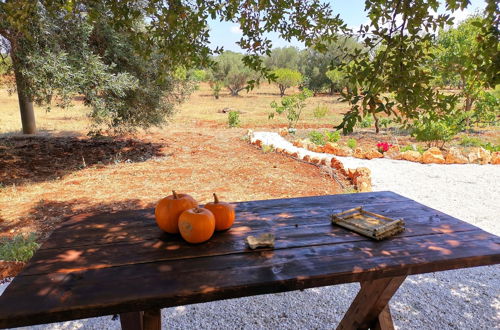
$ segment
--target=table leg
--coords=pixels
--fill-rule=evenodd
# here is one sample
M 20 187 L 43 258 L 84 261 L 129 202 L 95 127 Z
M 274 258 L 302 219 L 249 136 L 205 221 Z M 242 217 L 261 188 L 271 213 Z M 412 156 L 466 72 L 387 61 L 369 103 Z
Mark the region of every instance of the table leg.
M 130 312 L 128 313 L 124 313 L 120 314 L 120 321 L 122 330 L 143 330 L 143 312 Z
M 161 310 L 157 309 L 159 310 L 150 310 L 144 311 L 143 320 L 143 330 L 160 330 L 161 328 Z
M 161 310 L 147 310 L 143 312 L 134 312 L 124 313 L 120 314 L 120 318 L 121 326 L 122 330 L 161 330 Z
M 361 282 L 361 288 L 359 292 L 337 328 L 337 330 L 352 329 L 393 329 L 393 325 L 388 304 L 389 301 L 403 282 L 406 276 L 397 277 L 384 278 L 371 281 Z

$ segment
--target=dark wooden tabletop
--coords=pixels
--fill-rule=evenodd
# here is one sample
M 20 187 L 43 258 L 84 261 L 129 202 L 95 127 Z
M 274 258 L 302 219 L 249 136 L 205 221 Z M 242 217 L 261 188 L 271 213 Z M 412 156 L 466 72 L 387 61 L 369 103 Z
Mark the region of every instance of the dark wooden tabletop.
M 153 209 L 124 211 L 110 214 L 88 214 L 75 216 L 62 224 L 38 251 L 21 274 L 16 277 L 0 298 L 0 328 L 51 322 L 175 306 L 179 305 L 343 283 L 373 280 L 382 278 L 500 263 L 500 238 L 450 216 L 392 192 L 375 192 L 354 194 L 243 202 L 236 204 L 237 221 L 229 231 L 215 234 L 209 242 L 199 245 L 189 245 L 176 236 L 162 233 L 155 225 Z M 377 242 L 330 224 L 330 214 L 362 205 L 367 210 L 394 218 L 403 218 L 406 223 L 406 231 L 386 240 Z M 276 237 L 276 249 L 250 250 L 245 246 L 244 237 L 272 231 Z

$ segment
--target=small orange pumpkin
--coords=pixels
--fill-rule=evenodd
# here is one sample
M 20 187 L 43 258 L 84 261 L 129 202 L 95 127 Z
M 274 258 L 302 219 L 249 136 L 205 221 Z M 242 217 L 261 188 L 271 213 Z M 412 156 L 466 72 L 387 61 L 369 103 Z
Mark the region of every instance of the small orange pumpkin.
M 208 209 L 196 207 L 185 211 L 180 215 L 178 224 L 180 233 L 184 240 L 190 243 L 201 243 L 206 241 L 210 239 L 214 232 L 215 228 L 215 219 L 213 213 Z
M 185 211 L 194 207 L 198 207 L 198 204 L 194 198 L 187 194 L 178 194 L 174 191 L 171 191 L 174 193 L 160 200 L 157 205 L 155 209 L 155 217 L 157 225 L 164 231 L 168 233 L 174 234 L 179 233 L 178 224 L 178 220 L 181 213 Z
M 225 202 L 220 202 L 216 194 L 213 193 L 214 198 L 214 202 L 208 203 L 203 207 L 210 210 L 214 214 L 215 220 L 215 230 L 220 231 L 225 230 L 230 228 L 234 222 L 235 218 L 235 211 L 233 205 Z

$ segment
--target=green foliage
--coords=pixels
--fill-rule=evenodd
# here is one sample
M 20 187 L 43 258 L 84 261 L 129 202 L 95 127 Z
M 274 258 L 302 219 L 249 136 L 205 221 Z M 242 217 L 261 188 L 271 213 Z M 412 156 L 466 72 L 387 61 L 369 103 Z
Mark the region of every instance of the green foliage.
M 458 97 L 440 92 L 432 86 L 432 81 L 436 75 L 430 67 L 436 57 L 433 31 L 453 24 L 453 16 L 448 13 L 433 14 L 439 7 L 438 1 L 421 1 L 410 6 L 404 1 L 366 1 L 365 7 L 370 23 L 360 27 L 357 34 L 366 50 L 356 51 L 352 54 L 350 64 L 343 69 L 350 83 L 361 88 L 348 89 L 343 95 L 343 100 L 349 103 L 350 109 L 344 116 L 344 121 L 337 127 L 345 132 L 351 132 L 356 123 L 367 113 L 382 112 L 388 115 L 394 115 L 404 126 L 423 114 L 430 117 L 452 112 L 455 107 Z M 499 79 L 497 65 L 499 36 L 497 6 L 494 1 L 488 1 L 483 20 L 473 24 L 480 29 L 480 33 L 474 36 L 479 41 L 479 47 L 469 49 L 467 60 L 473 63 L 474 71 L 483 76 L 479 81 L 491 83 Z M 448 11 L 453 11 L 465 8 L 469 2 L 446 0 L 445 4 Z M 391 99 L 380 96 L 394 94 Z
M 490 93 L 485 91 L 481 91 L 478 95 L 477 99 L 475 103 L 475 107 L 472 112 L 471 116 L 475 123 L 479 123 L 492 125 L 496 125 L 500 120 L 500 97 L 494 94 L 494 92 Z
M 238 127 L 240 124 L 239 113 L 240 112 L 231 110 L 228 114 L 228 123 L 229 127 Z
M 369 116 L 365 116 L 360 122 L 359 120 L 358 126 L 362 128 L 368 128 L 373 126 L 373 118 Z
M 380 118 L 379 124 L 381 127 L 385 127 L 386 128 L 391 124 L 393 123 L 393 120 L 388 118 L 382 118 L 381 120 Z
M 265 153 L 267 153 L 274 152 L 275 148 L 271 145 L 266 145 L 264 144 L 261 146 L 261 150 Z
M 464 101 L 463 109 L 470 112 L 475 103 L 482 99 L 483 103 L 480 105 L 482 114 L 488 117 L 484 112 L 490 112 L 485 109 L 485 105 L 487 96 L 484 93 L 484 89 L 492 85 L 491 76 L 490 72 L 482 70 L 482 67 L 491 68 L 498 71 L 493 58 L 486 57 L 481 53 L 485 44 L 484 27 L 488 25 L 488 19 L 478 16 L 473 16 L 461 23 L 455 28 L 440 31 L 437 42 L 437 46 L 434 51 L 435 55 L 433 63 L 438 75 L 442 81 L 449 82 L 456 87 L 461 89 L 460 95 Z M 498 52 L 498 40 L 491 50 Z M 473 115 L 477 118 L 481 116 Z
M 313 131 L 309 133 L 309 137 L 311 141 L 311 142 L 317 145 L 325 145 L 326 141 L 325 140 L 325 135 L 321 132 L 315 131 Z
M 407 145 L 400 148 L 400 152 L 411 151 L 416 151 L 422 154 L 426 151 L 425 150 L 422 146 L 411 144 L 412 145 Z
M 303 58 L 303 62 L 301 66 L 305 77 L 304 86 L 316 93 L 324 91 L 328 89 L 332 94 L 337 85 L 331 81 L 327 75 L 327 73 L 333 66 L 337 66 L 343 63 L 345 57 L 356 50 L 362 48 L 355 39 L 347 37 L 341 37 L 337 40 L 331 42 L 323 49 L 318 50 L 317 48 L 311 47 L 306 50 Z
M 218 81 L 210 81 L 209 84 L 212 91 L 212 95 L 213 95 L 215 99 L 219 99 L 220 95 L 220 92 L 222 88 L 223 84 L 222 82 Z
M 275 101 L 271 102 L 270 106 L 275 110 L 269 114 L 269 119 L 274 118 L 275 114 L 281 115 L 281 114 L 285 113 L 288 123 L 288 128 L 294 128 L 296 124 L 300 118 L 301 113 L 305 106 L 305 100 L 313 95 L 311 91 L 306 88 L 300 93 L 295 95 L 283 97 L 279 104 Z
M 303 62 L 304 52 L 299 50 L 295 47 L 284 47 L 282 48 L 277 48 L 273 49 L 270 55 L 264 58 L 264 63 L 266 67 L 272 70 L 282 68 L 286 68 L 295 71 L 301 72 L 301 67 Z
M 326 116 L 328 112 L 328 108 L 326 105 L 322 104 L 317 106 L 316 106 L 313 111 L 313 115 L 316 119 L 320 119 L 325 117 Z
M 471 137 L 466 135 L 460 138 L 459 145 L 466 147 L 473 147 L 482 146 L 483 142 L 479 138 L 475 137 Z
M 3 75 L 7 74 L 12 66 L 12 62 L 10 56 L 9 56 L 6 54 L 2 54 L 2 50 L 0 47 L 0 76 Z
M 347 142 L 347 146 L 352 149 L 355 149 L 357 146 L 357 141 L 353 138 L 349 138 Z
M 212 74 L 215 80 L 223 82 L 224 86 L 230 90 L 232 96 L 237 96 L 243 89 L 247 88 L 248 81 L 256 78 L 256 73 L 247 67 L 243 62 L 244 55 L 230 51 L 226 51 L 215 58 L 216 66 L 213 70 Z
M 349 82 L 346 78 L 344 73 L 338 69 L 334 69 L 326 72 L 326 74 L 327 78 L 331 81 L 332 91 L 339 92 L 340 92 L 346 87 L 347 87 Z
M 487 150 L 491 152 L 500 151 L 500 145 L 495 145 L 489 142 L 485 142 L 478 138 L 465 135 L 465 136 L 461 137 L 459 144 L 460 145 L 464 147 L 482 147 Z
M 286 89 L 299 85 L 303 79 L 302 75 L 300 72 L 285 68 L 281 68 L 273 71 L 272 72 L 276 77 L 275 83 L 278 85 L 280 92 L 280 96 L 284 96 Z
M 311 141 L 312 142 L 318 145 L 324 145 L 328 142 L 338 142 L 340 139 L 340 132 L 336 131 L 327 131 L 323 132 L 313 131 L 309 133 L 309 137 Z
M 15 236 L 12 238 L 0 238 L 0 260 L 11 261 L 21 261 L 25 262 L 29 260 L 33 255 L 35 251 L 39 248 L 39 244 L 36 241 L 36 235 L 32 233 L 26 236 L 20 234 Z
M 340 140 L 341 136 L 339 131 L 326 131 L 325 133 L 325 137 L 328 142 L 337 142 Z
M 190 80 L 197 82 L 202 82 L 207 81 L 208 77 L 207 71 L 200 69 L 194 69 L 190 71 L 189 71 L 188 75 Z
M 417 141 L 426 142 L 429 147 L 434 146 L 443 147 L 445 143 L 449 141 L 457 134 L 464 129 L 464 117 L 456 113 L 452 113 L 439 117 L 432 117 L 427 115 L 423 115 L 412 124 L 411 134 L 415 137 Z

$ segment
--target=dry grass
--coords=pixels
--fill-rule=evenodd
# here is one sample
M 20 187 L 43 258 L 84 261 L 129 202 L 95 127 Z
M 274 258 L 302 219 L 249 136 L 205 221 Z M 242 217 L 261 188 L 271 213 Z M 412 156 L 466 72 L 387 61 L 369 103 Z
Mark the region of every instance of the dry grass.
M 225 90 L 221 95 L 220 99 L 216 100 L 212 95 L 211 91 L 208 84 L 202 83 L 198 91 L 192 96 L 188 102 L 182 105 L 180 113 L 176 115 L 176 120 L 180 121 L 193 120 L 204 120 L 213 122 L 222 125 L 227 125 L 227 114 L 217 112 L 225 108 L 229 108 L 243 112 L 240 116 L 241 126 L 250 128 L 259 127 L 282 127 L 287 124 L 284 115 L 278 116 L 269 121 L 268 116 L 271 111 L 270 104 L 273 100 L 279 102 L 280 98 L 278 89 L 275 85 L 263 84 L 258 88 L 247 93 L 245 90 L 240 92 L 240 96 L 236 97 L 231 97 Z M 340 113 L 347 111 L 346 104 L 337 101 L 338 97 L 327 95 L 320 95 L 306 100 L 307 105 L 303 113 L 298 127 L 331 127 L 340 123 L 342 117 Z M 319 105 L 323 105 L 327 106 L 329 110 L 326 116 L 320 119 L 314 118 L 313 109 Z M 293 88 L 286 90 L 286 95 L 297 93 L 298 89 Z

